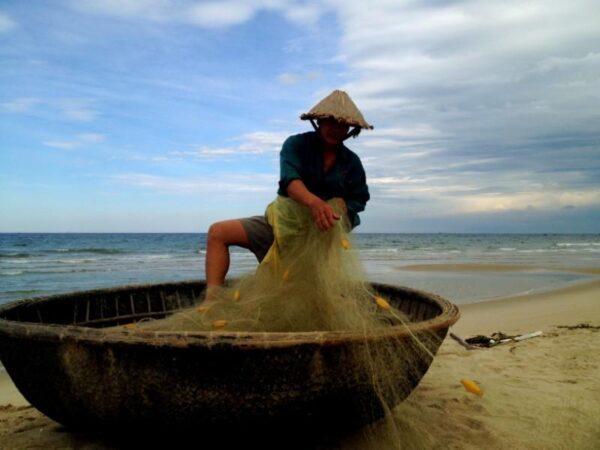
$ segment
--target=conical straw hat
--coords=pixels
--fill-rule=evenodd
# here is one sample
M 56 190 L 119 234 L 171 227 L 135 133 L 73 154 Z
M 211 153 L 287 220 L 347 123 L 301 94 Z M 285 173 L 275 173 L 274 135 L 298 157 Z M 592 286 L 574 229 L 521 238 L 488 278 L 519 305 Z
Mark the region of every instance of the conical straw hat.
M 335 90 L 317 104 L 307 113 L 303 114 L 299 117 L 303 120 L 312 119 L 333 118 L 341 122 L 345 122 L 349 125 L 373 130 L 373 126 L 367 123 L 359 109 L 346 92 L 339 90 Z

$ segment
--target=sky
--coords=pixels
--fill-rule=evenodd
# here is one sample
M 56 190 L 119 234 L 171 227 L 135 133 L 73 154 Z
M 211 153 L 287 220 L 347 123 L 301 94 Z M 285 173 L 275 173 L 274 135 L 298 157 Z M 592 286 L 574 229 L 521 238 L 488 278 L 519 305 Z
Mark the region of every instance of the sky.
M 242 1 L 92 0 L 18 1 L 1 0 L 0 5 L 0 232 L 205 232 L 212 222 L 261 214 L 276 196 L 281 145 L 287 136 L 312 130 L 299 116 L 334 89 L 346 90 L 374 128 L 345 143 L 363 162 L 371 195 L 356 232 L 549 233 L 600 233 L 600 1 L 442 1 L 354 0 L 298 1 L 292 0 Z

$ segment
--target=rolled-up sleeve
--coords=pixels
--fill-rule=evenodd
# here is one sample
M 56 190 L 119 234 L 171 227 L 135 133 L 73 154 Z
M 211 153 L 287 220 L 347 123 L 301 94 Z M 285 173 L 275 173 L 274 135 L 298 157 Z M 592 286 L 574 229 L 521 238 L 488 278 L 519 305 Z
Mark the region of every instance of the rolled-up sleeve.
M 370 199 L 370 195 L 366 179 L 366 175 L 362 164 L 357 157 L 355 164 L 355 168 L 350 182 L 350 186 L 348 192 L 344 197 L 348 211 L 348 215 L 353 229 L 360 224 L 360 219 L 357 213 L 364 211 L 367 203 Z
M 294 136 L 290 136 L 285 141 L 280 152 L 280 178 L 279 183 L 280 191 L 282 194 L 287 196 L 287 188 L 291 181 L 302 178 L 301 173 L 301 165 L 302 167 L 300 156 L 298 151 L 297 138 Z

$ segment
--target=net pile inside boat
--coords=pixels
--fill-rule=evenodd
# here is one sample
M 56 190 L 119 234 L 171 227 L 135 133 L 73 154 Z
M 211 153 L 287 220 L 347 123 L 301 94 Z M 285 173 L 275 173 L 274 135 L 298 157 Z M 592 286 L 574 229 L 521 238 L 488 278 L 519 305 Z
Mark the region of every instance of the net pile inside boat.
M 367 281 L 363 268 L 353 247 L 349 226 L 338 199 L 333 199 L 328 202 L 343 219 L 338 220 L 333 228 L 326 232 L 318 230 L 308 209 L 289 197 L 278 196 L 267 208 L 268 221 L 272 225 L 275 238 L 274 243 L 255 272 L 241 277 L 227 287 L 216 288 L 210 292 L 210 300 L 195 307 L 180 311 L 164 319 L 140 323 L 138 327 L 155 330 L 193 331 L 208 330 L 284 332 L 352 330 L 363 331 L 393 324 L 400 324 L 402 320 L 407 320 L 404 314 L 390 306 L 386 299 L 376 293 Z

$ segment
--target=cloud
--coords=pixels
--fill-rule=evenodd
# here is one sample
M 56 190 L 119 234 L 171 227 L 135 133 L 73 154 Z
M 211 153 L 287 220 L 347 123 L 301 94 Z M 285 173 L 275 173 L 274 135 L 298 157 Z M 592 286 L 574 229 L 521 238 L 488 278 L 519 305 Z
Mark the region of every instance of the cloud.
M 94 109 L 90 107 L 92 100 L 88 99 L 62 98 L 64 99 L 45 99 L 34 97 L 19 97 L 0 104 L 4 110 L 13 113 L 20 114 L 32 112 L 40 112 L 37 107 L 44 106 L 52 111 L 53 116 L 57 112 L 65 119 L 69 121 L 82 122 L 89 122 L 95 120 L 99 113 Z
M 311 25 L 317 22 L 325 9 L 322 4 L 285 0 L 246 0 L 202 1 L 202 2 L 182 0 L 174 2 L 162 0 L 74 0 L 69 3 L 76 10 L 90 14 L 110 16 L 128 19 L 173 23 L 184 23 L 208 29 L 235 26 L 243 23 L 251 19 L 260 11 L 273 11 L 281 13 L 288 21 L 303 25 Z
M 256 131 L 231 139 L 240 143 L 234 145 L 214 147 L 206 146 L 194 146 L 189 150 L 181 150 L 169 152 L 167 157 L 177 159 L 195 158 L 206 159 L 212 159 L 226 157 L 235 155 L 236 157 L 253 155 L 274 154 L 280 150 L 284 140 L 291 134 L 286 132 L 274 132 Z
M 367 10 L 358 2 L 350 2 L 338 10 L 342 34 L 340 58 L 349 67 L 352 80 L 346 86 L 370 116 L 381 117 L 385 124 L 426 119 L 433 126 L 458 137 L 460 133 L 471 137 L 475 132 L 482 138 L 497 137 L 502 130 L 509 129 L 509 133 L 501 133 L 504 141 L 544 133 L 559 124 L 578 131 L 582 129 L 582 118 L 589 116 L 594 98 L 589 96 L 600 84 L 597 74 L 600 67 L 597 43 L 600 39 L 600 28 L 594 25 L 600 11 L 600 5 L 579 0 L 568 4 L 550 5 L 542 1 L 524 3 L 514 1 L 494 3 L 480 1 L 452 3 L 413 3 L 374 1 Z M 564 106 L 575 113 L 564 122 Z M 588 132 L 592 125 L 585 120 Z M 583 109 L 577 109 L 583 100 Z
M 83 99 L 63 99 L 58 102 L 58 107 L 61 111 L 62 115 L 67 119 L 79 122 L 89 122 L 94 120 L 97 116 L 98 112 L 88 106 L 91 101 Z
M 84 133 L 82 134 L 77 134 L 74 139 L 70 140 L 52 140 L 44 141 L 43 145 L 54 148 L 69 150 L 77 148 L 101 143 L 105 141 L 106 137 L 105 135 L 96 133 Z
M 525 170 L 502 171 L 486 183 L 479 178 L 471 176 L 470 171 L 465 169 L 463 163 L 457 163 L 459 168 L 455 173 L 451 170 L 424 170 L 417 174 L 397 176 L 368 177 L 367 181 L 374 199 L 402 204 L 408 202 L 421 204 L 420 213 L 429 214 L 433 211 L 440 215 L 471 214 L 504 211 L 519 211 L 532 209 L 543 210 L 557 210 L 562 208 L 589 207 L 600 205 L 600 189 L 595 185 L 582 185 L 577 187 L 577 177 L 569 172 L 554 177 L 551 181 L 529 176 Z
M 433 127 L 429 124 L 423 123 L 416 123 L 411 126 L 398 126 L 383 128 L 377 128 L 368 134 L 369 137 L 382 138 L 420 138 L 429 139 L 438 137 L 442 135 L 441 131 Z
M 459 199 L 456 200 L 457 212 L 472 213 L 514 210 L 527 210 L 536 209 L 553 210 L 561 208 L 572 209 L 576 207 L 586 207 L 600 204 L 600 189 L 590 189 L 585 191 L 578 191 L 574 190 L 566 191 L 562 190 L 556 191 L 524 192 L 513 194 L 481 194 L 472 196 L 464 195 Z
M 69 3 L 75 9 L 92 14 L 105 15 L 126 18 L 142 18 L 159 21 L 165 20 L 174 13 L 171 12 L 178 7 L 168 0 L 74 0 Z
M 0 33 L 3 33 L 8 32 L 13 30 L 17 27 L 17 23 L 12 20 L 7 14 L 0 12 Z
M 282 145 L 285 140 L 291 133 L 287 132 L 270 132 L 258 131 L 256 132 L 248 133 L 236 139 L 242 141 L 238 147 L 242 152 L 261 153 L 275 152 L 281 150 Z
M 173 194 L 218 194 L 227 195 L 234 194 L 271 193 L 277 180 L 274 175 L 251 173 L 216 173 L 207 176 L 191 178 L 177 177 L 171 177 L 140 173 L 122 173 L 109 176 L 110 180 L 123 184 L 152 191 Z
M 44 146 L 55 148 L 68 150 L 73 149 L 81 145 L 81 143 L 76 141 L 53 140 L 49 140 L 51 141 L 44 141 L 43 144 Z
M 337 61 L 346 65 L 344 89 L 351 95 L 375 130 L 364 132 L 348 145 L 361 156 L 375 197 L 401 208 L 409 202 L 423 205 L 421 213 L 434 209 L 443 214 L 506 210 L 546 209 L 600 205 L 597 189 L 599 170 L 597 154 L 600 80 L 600 29 L 597 25 L 600 3 L 582 0 L 553 5 L 543 1 L 493 3 L 482 1 L 456 2 L 418 2 L 372 1 L 366 9 L 363 2 L 330 0 L 336 11 L 341 33 Z
M 214 2 L 204 2 L 195 4 L 190 6 L 187 13 L 187 20 L 192 24 L 205 28 L 217 28 L 235 25 L 245 22 L 253 16 L 258 8 L 248 3 L 232 1 L 216 1 Z
M 41 103 L 41 99 L 37 98 L 29 97 L 20 97 L 7 102 L 1 104 L 4 109 L 10 112 L 15 113 L 23 113 L 31 111 L 33 107 Z
M 284 9 L 284 13 L 285 17 L 292 22 L 302 25 L 307 24 L 315 24 L 319 20 L 320 16 L 324 13 L 325 9 L 322 5 L 312 4 L 306 3 L 302 4 L 298 3 L 292 3 Z
M 84 143 L 89 143 L 93 144 L 97 143 L 101 143 L 105 141 L 106 137 L 105 135 L 96 133 L 84 133 L 82 134 L 78 134 L 77 136 L 80 141 Z
M 240 157 L 266 157 L 274 160 L 279 152 L 284 141 L 291 133 L 284 132 L 258 131 L 248 133 L 226 140 L 235 144 L 219 146 L 195 145 L 190 145 L 189 149 L 179 150 L 173 150 L 161 155 L 155 155 L 143 154 L 115 155 L 110 159 L 117 160 L 144 161 L 149 162 L 161 162 L 192 160 L 211 161 L 232 161 L 239 160 Z
M 318 71 L 312 71 L 304 73 L 298 73 L 296 74 L 287 72 L 281 74 L 277 77 L 279 82 L 285 85 L 294 85 L 299 83 L 312 81 L 318 79 L 323 75 Z

